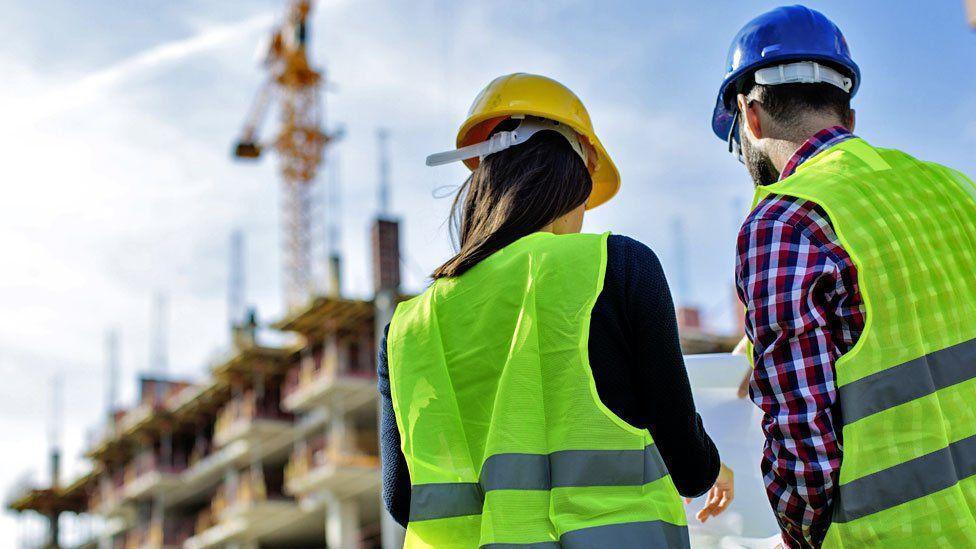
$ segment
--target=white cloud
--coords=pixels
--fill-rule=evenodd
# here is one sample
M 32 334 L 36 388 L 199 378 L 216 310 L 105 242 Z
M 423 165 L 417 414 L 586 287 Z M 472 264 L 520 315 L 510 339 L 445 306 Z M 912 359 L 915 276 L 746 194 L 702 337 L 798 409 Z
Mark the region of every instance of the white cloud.
M 101 98 L 108 93 L 120 91 L 118 87 L 137 76 L 159 70 L 192 56 L 200 55 L 232 41 L 236 41 L 253 35 L 255 31 L 269 27 L 274 21 L 274 13 L 265 13 L 250 17 L 240 22 L 223 25 L 211 25 L 192 36 L 161 44 L 130 56 L 110 66 L 96 71 L 40 97 L 36 101 L 43 111 L 34 115 L 40 114 L 45 117 L 55 116 L 65 110 L 74 109 Z

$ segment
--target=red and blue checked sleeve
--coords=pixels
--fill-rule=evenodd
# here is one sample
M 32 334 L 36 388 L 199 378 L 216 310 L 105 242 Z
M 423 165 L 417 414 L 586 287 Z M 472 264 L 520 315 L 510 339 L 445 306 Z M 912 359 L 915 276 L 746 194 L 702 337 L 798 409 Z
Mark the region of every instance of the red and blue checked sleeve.
M 766 439 L 760 466 L 770 502 L 782 530 L 784 541 L 790 547 L 819 547 L 829 524 L 833 490 L 837 482 L 841 458 L 840 425 L 835 423 L 838 404 L 833 362 L 852 346 L 863 327 L 863 309 L 857 288 L 855 266 L 838 242 L 825 213 L 813 203 L 773 195 L 759 204 L 742 227 L 737 242 L 736 281 L 740 298 L 747 306 L 746 331 L 754 346 L 754 372 L 750 384 L 750 397 L 764 413 L 762 424 Z

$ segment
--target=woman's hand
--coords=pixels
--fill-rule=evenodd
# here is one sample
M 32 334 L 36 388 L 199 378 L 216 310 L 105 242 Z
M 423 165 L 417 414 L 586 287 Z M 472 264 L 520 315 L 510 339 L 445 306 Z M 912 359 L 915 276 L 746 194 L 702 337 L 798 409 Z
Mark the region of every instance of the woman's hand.
M 732 470 L 722 463 L 719 474 L 714 484 L 708 493 L 705 505 L 697 514 L 696 518 L 703 523 L 710 517 L 719 515 L 727 509 L 734 497 L 734 475 Z

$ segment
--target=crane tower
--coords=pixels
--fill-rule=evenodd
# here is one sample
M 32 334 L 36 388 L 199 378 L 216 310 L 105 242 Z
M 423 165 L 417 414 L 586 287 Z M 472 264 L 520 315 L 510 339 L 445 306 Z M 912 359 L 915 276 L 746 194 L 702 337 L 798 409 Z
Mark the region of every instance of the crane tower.
M 241 159 L 258 159 L 264 152 L 264 146 L 259 140 L 260 125 L 271 105 L 275 104 L 279 118 L 279 128 L 268 145 L 277 153 L 282 191 L 283 268 L 284 295 L 288 308 L 304 304 L 312 290 L 312 245 L 311 240 L 312 186 L 321 163 L 325 147 L 333 137 L 325 132 L 321 95 L 323 74 L 310 66 L 307 52 L 308 20 L 312 5 L 311 0 L 290 0 L 285 18 L 273 29 L 263 64 L 267 77 L 262 85 L 248 114 L 242 134 L 234 149 L 234 156 Z

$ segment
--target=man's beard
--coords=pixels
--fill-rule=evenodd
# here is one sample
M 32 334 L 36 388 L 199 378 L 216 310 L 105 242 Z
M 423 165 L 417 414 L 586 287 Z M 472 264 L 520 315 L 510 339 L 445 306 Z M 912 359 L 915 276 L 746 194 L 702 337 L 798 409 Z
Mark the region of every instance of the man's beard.
M 756 186 L 769 185 L 775 183 L 779 180 L 780 173 L 774 166 L 768 155 L 763 151 L 758 149 L 748 140 L 746 136 L 742 135 L 743 131 L 740 125 L 740 144 L 744 161 L 750 175 Z

